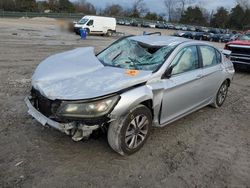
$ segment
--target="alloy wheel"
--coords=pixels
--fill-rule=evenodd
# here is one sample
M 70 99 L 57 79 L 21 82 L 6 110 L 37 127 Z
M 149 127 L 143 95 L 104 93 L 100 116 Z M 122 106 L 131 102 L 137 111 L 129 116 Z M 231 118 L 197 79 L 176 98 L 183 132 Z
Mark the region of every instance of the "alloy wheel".
M 222 102 L 224 102 L 227 95 L 228 89 L 227 83 L 224 83 L 219 90 L 218 94 L 217 98 L 218 96 L 218 104 L 220 105 L 224 103 Z
M 148 116 L 142 115 L 138 115 L 132 119 L 127 128 L 125 135 L 125 142 L 126 146 L 130 149 L 134 149 L 138 147 L 145 139 L 148 132 L 149 126 L 149 121 L 147 117 Z

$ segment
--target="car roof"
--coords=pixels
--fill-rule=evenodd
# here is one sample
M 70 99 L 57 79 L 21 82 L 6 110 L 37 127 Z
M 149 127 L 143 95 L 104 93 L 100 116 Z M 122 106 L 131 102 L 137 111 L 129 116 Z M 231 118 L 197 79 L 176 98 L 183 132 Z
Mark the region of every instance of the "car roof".
M 147 35 L 144 35 L 140 36 L 135 36 L 129 37 L 130 40 L 134 40 L 151 46 L 160 46 L 177 45 L 187 41 L 191 41 L 190 39 L 180 38 L 181 37 L 165 36 Z

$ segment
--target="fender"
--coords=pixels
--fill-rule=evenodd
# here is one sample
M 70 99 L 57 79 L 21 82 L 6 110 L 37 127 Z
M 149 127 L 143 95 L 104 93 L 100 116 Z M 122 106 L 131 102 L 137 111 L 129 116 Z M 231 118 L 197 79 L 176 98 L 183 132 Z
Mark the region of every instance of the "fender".
M 132 89 L 120 94 L 120 100 L 113 110 L 110 115 L 111 119 L 117 119 L 117 117 L 122 117 L 124 116 L 133 108 L 144 101 L 149 100 L 153 100 L 153 93 L 151 89 L 145 85 L 143 85 L 143 86 Z

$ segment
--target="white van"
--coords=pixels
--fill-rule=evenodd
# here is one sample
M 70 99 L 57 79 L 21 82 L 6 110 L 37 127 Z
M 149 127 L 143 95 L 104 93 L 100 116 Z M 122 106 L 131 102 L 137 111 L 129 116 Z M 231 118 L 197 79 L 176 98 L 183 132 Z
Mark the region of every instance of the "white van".
M 80 33 L 80 29 L 83 28 L 85 28 L 86 29 L 88 34 L 102 34 L 109 35 L 109 36 L 114 32 L 116 31 L 116 19 L 111 17 L 92 16 L 84 16 L 81 20 L 74 25 L 74 31 L 78 34 Z

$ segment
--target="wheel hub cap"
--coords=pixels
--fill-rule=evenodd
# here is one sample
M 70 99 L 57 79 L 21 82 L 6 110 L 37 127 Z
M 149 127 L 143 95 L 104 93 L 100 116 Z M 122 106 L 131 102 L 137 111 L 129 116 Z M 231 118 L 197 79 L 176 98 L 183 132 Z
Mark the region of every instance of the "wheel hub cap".
M 125 142 L 126 146 L 130 149 L 134 149 L 138 147 L 145 139 L 148 132 L 149 123 L 148 118 L 144 115 L 139 115 L 135 117 L 134 117 L 129 124 L 126 131 L 125 138 Z

